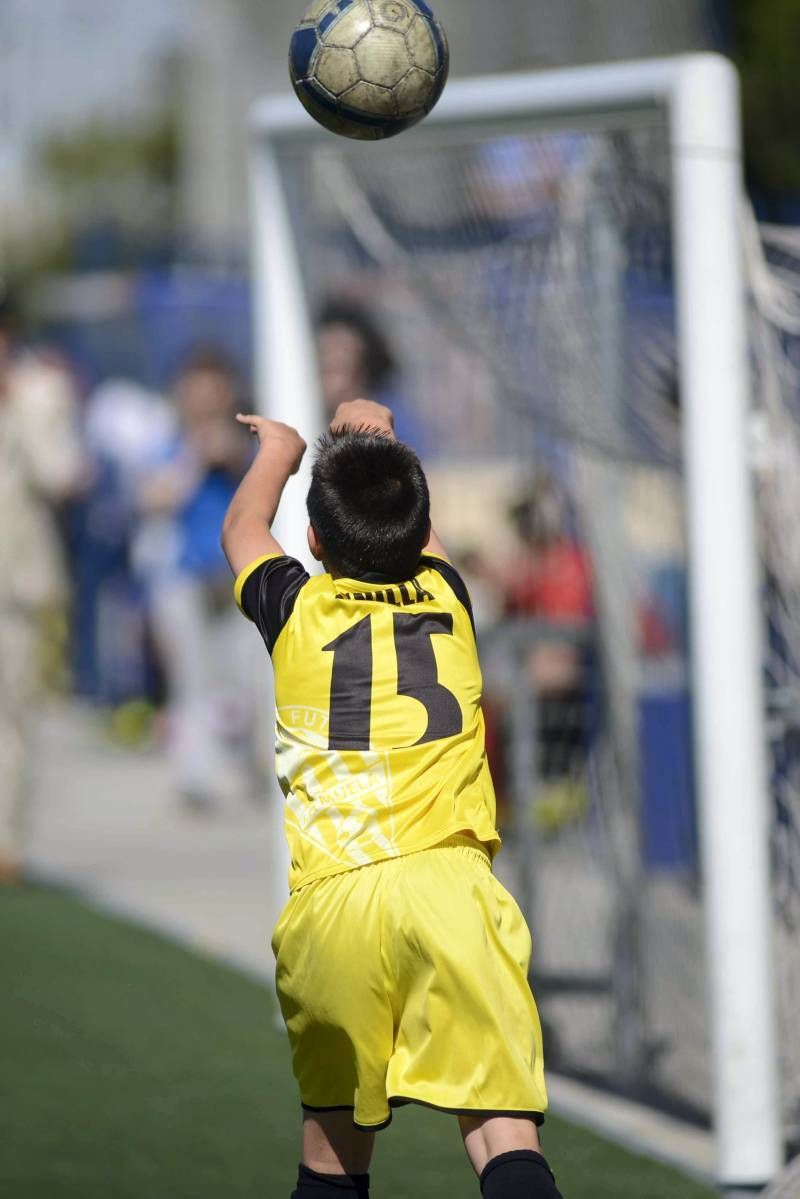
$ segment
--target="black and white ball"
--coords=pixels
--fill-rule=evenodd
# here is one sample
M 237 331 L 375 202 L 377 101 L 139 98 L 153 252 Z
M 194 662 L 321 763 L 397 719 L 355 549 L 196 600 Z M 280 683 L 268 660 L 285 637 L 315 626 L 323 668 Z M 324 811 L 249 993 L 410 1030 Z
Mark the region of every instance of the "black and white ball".
M 290 75 L 296 92 L 303 105 L 315 119 L 332 132 L 360 140 L 380 140 L 399 134 L 424 118 L 439 101 L 449 73 L 449 49 L 444 31 L 425 0 L 315 0 L 292 36 L 290 51 Z

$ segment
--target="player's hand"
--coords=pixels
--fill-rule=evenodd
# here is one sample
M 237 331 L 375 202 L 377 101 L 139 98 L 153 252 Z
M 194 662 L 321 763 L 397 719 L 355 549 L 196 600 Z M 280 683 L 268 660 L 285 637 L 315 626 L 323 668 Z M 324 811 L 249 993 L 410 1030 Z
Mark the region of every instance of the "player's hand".
M 261 447 L 272 444 L 286 453 L 290 463 L 290 473 L 295 474 L 299 468 L 307 448 L 306 443 L 297 431 L 288 425 L 253 414 L 237 414 L 236 419 L 239 423 L 248 426 L 252 434 L 258 438 Z
M 349 429 L 364 429 L 375 430 L 394 436 L 394 426 L 392 412 L 388 407 L 365 399 L 358 399 L 340 404 L 337 409 L 330 426 L 332 432 L 337 432 Z

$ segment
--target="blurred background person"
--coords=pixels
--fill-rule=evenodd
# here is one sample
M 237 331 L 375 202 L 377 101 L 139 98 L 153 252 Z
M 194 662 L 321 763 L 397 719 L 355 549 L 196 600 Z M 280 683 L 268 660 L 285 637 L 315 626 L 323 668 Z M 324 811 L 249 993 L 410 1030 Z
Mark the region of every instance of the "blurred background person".
M 230 360 L 219 351 L 208 349 L 195 352 L 181 370 L 173 387 L 178 420 L 178 431 L 149 471 L 144 472 L 139 489 L 141 523 L 132 552 L 140 575 L 145 581 L 150 619 L 166 687 L 168 711 L 168 744 L 176 786 L 185 804 L 195 811 L 209 811 L 241 793 L 248 786 L 241 767 L 246 755 L 230 753 L 231 742 L 247 749 L 252 707 L 247 697 L 248 635 L 231 600 L 228 572 L 219 541 L 224 513 L 249 463 L 251 454 L 247 433 L 233 421 L 238 405 L 238 378 Z
M 536 822 L 544 832 L 582 814 L 586 798 L 582 769 L 587 749 L 589 700 L 588 649 L 585 640 L 593 618 L 591 566 L 587 551 L 573 531 L 565 493 L 549 471 L 539 468 L 522 498 L 511 508 L 510 515 L 519 547 L 504 579 L 504 613 L 507 618 L 533 618 L 542 625 L 542 636 L 537 636 L 528 652 L 527 674 L 536 697 L 539 787 L 535 802 Z
M 84 476 L 84 462 L 78 432 L 77 395 L 71 378 L 56 360 L 35 353 L 15 352 L 15 323 L 11 298 L 0 294 L 0 883 L 13 883 L 20 877 L 25 848 L 30 729 L 36 686 L 37 636 L 46 612 L 68 608 L 68 586 L 56 518 L 57 508 L 78 490 Z
M 318 323 L 317 345 L 320 381 L 326 422 L 330 420 L 340 404 L 359 398 L 366 398 L 390 407 L 393 413 L 397 438 L 409 445 L 421 456 L 429 455 L 431 447 L 429 434 L 412 410 L 399 385 L 399 372 L 392 348 L 384 333 L 362 306 L 348 299 L 336 298 L 328 301 L 321 310 Z
M 138 490 L 143 473 L 165 458 L 178 433 L 175 410 L 160 393 L 146 389 L 132 379 L 117 376 L 102 383 L 88 397 L 85 410 L 85 439 L 92 466 L 90 486 L 72 508 L 69 525 L 71 556 L 75 595 L 72 650 L 73 685 L 77 694 L 114 711 L 114 727 L 119 736 L 126 725 L 131 740 L 131 718 L 136 715 L 139 733 L 145 732 L 156 687 L 141 586 L 134 573 L 131 550 L 139 534 Z

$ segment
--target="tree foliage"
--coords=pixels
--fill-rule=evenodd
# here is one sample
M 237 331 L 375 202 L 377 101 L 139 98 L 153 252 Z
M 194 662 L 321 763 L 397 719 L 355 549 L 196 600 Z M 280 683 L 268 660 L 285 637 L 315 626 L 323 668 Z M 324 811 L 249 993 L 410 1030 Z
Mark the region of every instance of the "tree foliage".
M 38 155 L 41 174 L 56 190 L 63 205 L 77 224 L 99 218 L 120 221 L 123 225 L 161 227 L 170 225 L 173 219 L 178 172 L 179 152 L 177 121 L 167 114 L 162 114 L 147 122 L 128 125 L 96 119 L 78 129 L 50 134 L 40 143 Z
M 175 132 L 171 122 L 161 120 L 145 127 L 122 128 L 96 121 L 74 133 L 50 135 L 41 145 L 40 161 L 49 176 L 64 183 L 82 182 L 87 184 L 107 182 L 120 176 L 144 176 L 155 182 L 170 184 L 174 178 L 176 157 Z
M 752 184 L 759 190 L 771 193 L 800 192 L 800 0 L 734 0 L 734 53 L 741 72 L 744 97 L 745 131 L 748 168 Z

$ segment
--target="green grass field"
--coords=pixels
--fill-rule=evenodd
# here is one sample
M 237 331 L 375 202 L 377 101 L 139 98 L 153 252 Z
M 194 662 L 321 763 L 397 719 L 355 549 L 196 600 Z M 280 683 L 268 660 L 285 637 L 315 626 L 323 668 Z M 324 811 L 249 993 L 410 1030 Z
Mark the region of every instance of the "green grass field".
M 27 888 L 0 895 L 0 1194 L 13 1199 L 288 1199 L 296 1173 L 299 1109 L 283 1036 L 275 1029 L 271 994 L 255 983 L 138 928 L 116 921 L 55 890 Z M 433 1199 L 440 1196 L 478 1196 L 478 1188 L 465 1162 L 454 1120 L 409 1107 L 398 1112 L 391 1128 L 379 1137 L 373 1171 L 373 1193 L 380 1199 Z M 566 1199 L 701 1199 L 713 1192 L 551 1117 L 545 1126 L 546 1148 Z

